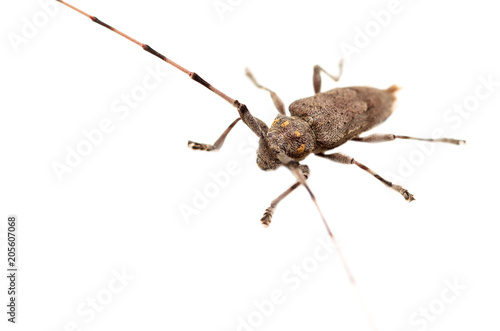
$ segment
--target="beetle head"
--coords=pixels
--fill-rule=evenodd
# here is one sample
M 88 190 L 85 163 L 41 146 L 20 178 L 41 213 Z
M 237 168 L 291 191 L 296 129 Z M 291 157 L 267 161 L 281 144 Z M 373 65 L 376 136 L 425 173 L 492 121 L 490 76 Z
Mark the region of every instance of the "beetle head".
M 282 164 L 277 156 L 280 151 L 281 145 L 286 142 L 280 140 L 284 140 L 280 135 L 273 132 L 268 132 L 269 130 L 267 126 L 262 120 L 256 119 L 259 125 L 264 133 L 264 137 L 261 137 L 259 141 L 259 146 L 257 150 L 257 164 L 261 170 L 267 171 L 270 170 L 274 170 L 281 166 Z

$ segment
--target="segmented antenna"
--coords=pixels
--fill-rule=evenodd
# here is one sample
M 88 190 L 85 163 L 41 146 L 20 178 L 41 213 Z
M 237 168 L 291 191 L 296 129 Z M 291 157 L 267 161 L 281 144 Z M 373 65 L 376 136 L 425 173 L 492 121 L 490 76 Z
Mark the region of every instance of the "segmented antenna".
M 341 249 L 322 212 L 315 196 L 310 188 L 304 175 L 299 167 L 299 163 L 284 154 L 281 154 L 277 156 L 283 164 L 289 169 L 290 169 L 295 176 L 298 182 L 304 186 L 308 192 L 312 200 L 315 205 L 325 227 L 339 257 L 351 284 L 355 290 L 369 324 L 374 331 L 378 330 L 361 293 L 357 285 L 357 283 L 353 275 Z
M 222 98 L 237 109 L 243 121 L 256 135 L 266 141 L 266 136 L 255 119 L 250 113 L 245 104 L 239 102 L 238 100 L 231 98 L 200 77 L 197 73 L 188 70 L 178 64 L 152 48 L 148 45 L 140 42 L 135 39 L 105 23 L 94 16 L 92 16 L 77 8 L 61 0 L 55 0 L 61 3 L 72 9 L 89 18 L 94 22 L 116 33 L 138 45 L 146 51 L 166 62 L 189 76 L 193 80 L 197 82 Z
M 210 90 L 237 108 L 236 100 L 231 98 L 207 82 L 197 74 L 186 69 L 155 50 L 148 45 L 140 42 L 124 33 L 105 23 L 94 16 L 92 16 L 64 1 L 60 0 L 55 0 L 61 3 L 72 9 L 89 18 L 94 22 L 109 29 L 134 43 L 138 45 L 146 51 L 154 55 L 188 75 L 192 79 Z

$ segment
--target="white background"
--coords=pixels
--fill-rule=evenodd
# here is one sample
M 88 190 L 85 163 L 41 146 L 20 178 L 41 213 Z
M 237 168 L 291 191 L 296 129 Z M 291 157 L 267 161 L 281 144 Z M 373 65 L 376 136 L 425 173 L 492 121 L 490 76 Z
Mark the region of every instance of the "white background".
M 285 169 L 265 174 L 255 166 L 255 156 L 247 152 L 257 140 L 240 122 L 229 136 L 223 149 L 218 153 L 194 152 L 185 146 L 189 139 L 211 144 L 238 114 L 230 105 L 135 45 L 60 4 L 47 22 L 38 1 L 2 2 L 0 11 L 2 35 L 0 145 L 1 150 L 0 231 L 2 266 L 6 258 L 6 217 L 14 213 L 19 219 L 19 269 L 18 324 L 6 323 L 7 282 L 2 276 L 0 295 L 2 330 L 246 330 L 238 321 L 253 318 L 254 330 L 370 330 L 336 253 L 314 267 L 314 252 L 326 234 L 318 214 L 304 189 L 299 189 L 278 206 L 270 229 L 262 229 L 259 220 L 271 200 L 293 183 L 293 176 Z M 385 88 L 395 83 L 402 87 L 393 117 L 373 131 L 427 137 L 440 128 L 447 136 L 468 140 L 465 146 L 437 144 L 429 155 L 421 153 L 422 144 L 406 140 L 380 144 L 349 143 L 339 148 L 385 176 L 398 175 L 398 181 L 417 198 L 410 204 L 359 169 L 312 157 L 305 160 L 311 169 L 310 184 L 331 227 L 338 238 L 379 330 L 497 330 L 500 288 L 497 193 L 499 86 L 474 109 L 459 115 L 448 110 L 474 97 L 482 76 L 500 82 L 497 11 L 486 1 L 400 1 L 399 12 L 350 57 L 339 84 L 323 78 L 324 89 L 355 84 Z M 354 45 L 357 32 L 376 22 L 371 13 L 387 9 L 389 1 L 233 1 L 232 9 L 219 16 L 212 1 L 74 1 L 70 3 L 148 44 L 199 75 L 230 96 L 246 103 L 253 114 L 270 124 L 276 113 L 268 94 L 255 88 L 243 74 L 248 66 L 262 84 L 274 89 L 286 103 L 312 94 L 312 68 L 315 63 L 336 74 L 342 43 Z M 65 163 L 68 151 L 86 139 L 82 132 L 96 129 L 104 117 L 113 121 L 114 129 L 60 182 L 53 169 L 53 162 Z M 179 206 L 192 205 L 195 192 L 215 183 L 209 174 L 224 171 L 229 164 L 236 164 L 239 171 L 188 223 Z M 113 103 L 140 86 L 152 67 L 168 74 L 124 119 L 112 110 Z M 283 293 L 282 301 L 261 322 L 253 301 L 265 302 L 277 291 Z M 281 278 L 303 262 L 313 269 L 296 289 Z M 461 284 L 460 294 L 445 304 L 441 297 L 447 281 Z M 433 321 L 423 324 L 419 309 L 430 307 Z M 114 272 L 129 274 L 125 287 L 115 282 Z M 38 20 L 39 29 L 28 36 L 25 24 Z M 89 298 L 97 298 L 98 311 L 90 312 Z M 26 38 L 22 44 L 13 45 L 13 36 Z

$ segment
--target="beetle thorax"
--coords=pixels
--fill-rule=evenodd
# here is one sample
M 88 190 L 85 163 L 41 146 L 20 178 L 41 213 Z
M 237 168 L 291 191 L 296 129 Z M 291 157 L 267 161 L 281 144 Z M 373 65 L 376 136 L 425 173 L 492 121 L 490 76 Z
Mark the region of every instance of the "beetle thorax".
M 267 140 L 267 144 L 261 141 L 257 152 L 258 156 L 258 161 L 259 167 L 264 170 L 269 170 L 277 168 L 280 163 L 276 164 L 275 157 L 276 153 L 283 152 L 291 158 L 297 161 L 301 161 L 315 149 L 315 137 L 313 132 L 309 125 L 301 118 L 293 116 L 278 115 L 273 122 L 266 134 Z M 259 164 L 259 159 L 261 160 L 261 164 Z M 266 168 L 264 164 L 268 164 Z

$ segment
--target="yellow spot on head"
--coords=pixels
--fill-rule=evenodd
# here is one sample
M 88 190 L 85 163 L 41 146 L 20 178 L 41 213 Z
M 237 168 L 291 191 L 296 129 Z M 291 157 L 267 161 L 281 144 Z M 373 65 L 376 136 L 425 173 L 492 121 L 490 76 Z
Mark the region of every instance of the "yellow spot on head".
M 293 133 L 297 136 L 295 137 L 300 137 L 301 133 L 300 135 L 300 132 L 296 131 Z
M 305 148 L 305 144 L 301 144 L 300 147 L 297 148 L 297 152 L 298 154 L 302 154 L 304 152 Z
M 275 119 L 272 124 L 271 126 L 275 125 L 278 121 L 278 119 Z
M 284 127 L 285 127 L 289 125 L 290 124 L 288 120 L 284 122 L 279 126 Z

